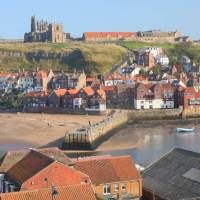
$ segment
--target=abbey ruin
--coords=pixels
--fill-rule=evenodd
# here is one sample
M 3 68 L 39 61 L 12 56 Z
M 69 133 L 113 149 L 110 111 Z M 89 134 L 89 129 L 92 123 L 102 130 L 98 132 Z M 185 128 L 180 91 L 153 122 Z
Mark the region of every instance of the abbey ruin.
M 36 20 L 36 18 L 37 17 L 33 16 L 31 18 L 31 30 L 29 33 L 25 33 L 24 36 L 24 42 L 45 42 L 60 43 L 64 42 L 71 36 L 67 33 L 64 33 L 64 28 L 63 24 L 59 23 L 48 23 L 47 21 L 41 20 Z

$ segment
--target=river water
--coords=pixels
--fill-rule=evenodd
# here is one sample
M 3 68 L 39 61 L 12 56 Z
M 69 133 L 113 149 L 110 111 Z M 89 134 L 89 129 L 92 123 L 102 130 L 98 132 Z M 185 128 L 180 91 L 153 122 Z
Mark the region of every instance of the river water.
M 126 128 L 118 132 L 107 141 L 100 146 L 96 153 L 92 153 L 92 155 L 126 155 L 128 154 L 132 156 L 135 162 L 145 167 L 161 157 L 164 154 L 176 147 L 182 148 L 198 152 L 200 153 L 200 119 L 189 120 L 183 121 L 178 120 L 172 121 L 149 121 L 142 124 L 136 124 L 127 126 Z M 0 143 L 0 151 L 14 150 L 25 149 L 32 147 L 34 147 L 29 144 L 21 143 L 15 143 Z M 176 133 L 176 127 L 189 127 L 187 128 L 195 127 L 195 132 L 190 134 Z

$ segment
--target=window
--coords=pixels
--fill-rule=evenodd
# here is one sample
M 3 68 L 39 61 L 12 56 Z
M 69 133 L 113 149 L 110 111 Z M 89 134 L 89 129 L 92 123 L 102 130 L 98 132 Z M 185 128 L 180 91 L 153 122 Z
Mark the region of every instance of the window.
M 103 194 L 110 194 L 111 192 L 111 186 L 109 185 L 104 185 L 103 190 Z
M 115 192 L 118 192 L 119 190 L 119 184 L 115 184 L 114 186 L 115 188 Z
M 127 184 L 123 183 L 121 185 L 121 190 L 124 191 L 126 190 L 126 185 Z

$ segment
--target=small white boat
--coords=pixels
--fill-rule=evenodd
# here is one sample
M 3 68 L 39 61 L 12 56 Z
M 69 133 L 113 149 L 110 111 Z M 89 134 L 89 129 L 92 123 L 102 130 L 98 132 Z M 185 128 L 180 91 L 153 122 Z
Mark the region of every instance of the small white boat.
M 195 128 L 176 128 L 176 131 L 179 132 L 189 132 L 187 133 L 191 132 L 194 132 L 195 130 Z

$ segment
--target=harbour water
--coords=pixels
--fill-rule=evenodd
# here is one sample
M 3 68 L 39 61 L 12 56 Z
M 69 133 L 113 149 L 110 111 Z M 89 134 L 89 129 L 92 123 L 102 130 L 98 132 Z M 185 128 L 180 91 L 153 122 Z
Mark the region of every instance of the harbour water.
M 124 129 L 118 132 L 114 135 L 107 141 L 100 146 L 95 153 L 87 154 L 88 155 L 125 155 L 129 154 L 134 158 L 135 162 L 145 167 L 161 157 L 164 154 L 176 147 L 182 148 L 198 152 L 200 152 L 200 124 L 195 120 L 190 120 L 183 123 L 183 121 L 151 121 L 144 123 L 129 125 Z M 0 142 L 0 151 L 15 150 L 24 149 L 32 147 L 30 144 L 9 142 L 5 143 Z M 178 133 L 176 131 L 176 127 L 195 127 L 195 133 L 188 134 Z
M 182 121 L 158 121 L 148 122 L 144 124 L 137 124 L 129 126 L 125 129 L 117 133 L 108 141 L 103 144 L 101 148 L 103 149 L 107 147 L 116 143 L 124 149 L 111 151 L 106 151 L 107 154 L 118 155 L 124 155 L 129 154 L 134 158 L 135 162 L 145 167 L 147 166 L 174 148 L 181 148 L 193 151 L 200 152 L 200 124 L 197 123 L 196 120 L 190 120 L 183 123 Z M 195 127 L 195 132 L 187 134 L 183 133 L 176 133 L 176 127 Z M 129 145 L 127 149 L 125 148 L 126 144 Z M 101 154 L 106 152 L 100 152 Z

